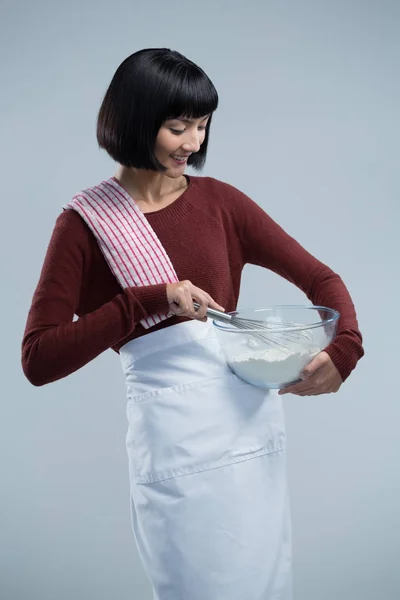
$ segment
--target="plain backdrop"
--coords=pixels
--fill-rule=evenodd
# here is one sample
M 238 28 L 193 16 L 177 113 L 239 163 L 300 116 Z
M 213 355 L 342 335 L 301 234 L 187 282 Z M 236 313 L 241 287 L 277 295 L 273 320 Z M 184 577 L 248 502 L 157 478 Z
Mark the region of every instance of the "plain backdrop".
M 203 173 L 227 181 L 247 193 L 304 246 L 341 275 L 354 298 L 367 354 L 338 394 L 313 398 L 285 397 L 294 537 L 294 569 L 296 600 L 397 600 L 400 596 L 400 517 L 398 349 L 399 259 L 399 94 L 400 4 L 397 0 L 275 1 L 127 1 L 2 1 L 0 20 L 1 211 L 1 415 L 0 597 L 4 600 L 151 600 L 151 588 L 139 561 L 130 524 L 127 461 L 125 453 L 125 388 L 118 356 L 110 350 L 71 377 L 41 388 L 33 388 L 23 376 L 20 364 L 20 346 L 27 313 L 54 223 L 62 207 L 75 193 L 114 174 L 115 165 L 95 144 L 95 121 L 100 102 L 116 68 L 130 53 L 145 47 L 171 47 L 194 59 L 209 75 L 220 93 L 220 106 L 213 121 L 208 161 Z M 239 305 L 257 307 L 270 304 L 308 302 L 300 291 L 275 275 L 255 267 L 245 267 Z

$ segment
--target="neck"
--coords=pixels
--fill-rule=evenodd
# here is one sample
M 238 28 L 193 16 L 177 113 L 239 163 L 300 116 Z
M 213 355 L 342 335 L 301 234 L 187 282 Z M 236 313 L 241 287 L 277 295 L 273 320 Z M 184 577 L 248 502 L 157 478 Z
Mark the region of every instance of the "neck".
M 135 200 L 150 205 L 162 204 L 169 195 L 186 186 L 187 182 L 185 177 L 170 178 L 163 173 L 156 172 L 148 170 L 131 168 L 120 166 L 115 176 Z

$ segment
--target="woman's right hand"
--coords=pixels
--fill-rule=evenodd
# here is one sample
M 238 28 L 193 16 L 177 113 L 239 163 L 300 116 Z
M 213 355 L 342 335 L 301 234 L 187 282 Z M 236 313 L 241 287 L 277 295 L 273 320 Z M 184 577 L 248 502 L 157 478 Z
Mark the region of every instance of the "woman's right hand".
M 216 303 L 210 295 L 201 289 L 195 286 L 190 281 L 186 280 L 181 282 L 167 284 L 166 288 L 167 298 L 172 314 L 179 316 L 189 317 L 199 320 L 206 320 L 206 312 L 208 307 L 221 311 L 225 310 L 223 307 Z M 198 310 L 194 309 L 193 301 L 196 301 L 200 306 Z

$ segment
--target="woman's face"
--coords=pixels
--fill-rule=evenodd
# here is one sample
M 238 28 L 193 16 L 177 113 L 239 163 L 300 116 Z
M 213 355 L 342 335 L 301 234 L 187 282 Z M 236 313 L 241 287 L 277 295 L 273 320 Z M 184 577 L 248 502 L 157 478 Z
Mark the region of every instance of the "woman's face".
M 165 121 L 161 127 L 156 138 L 155 151 L 155 155 L 158 160 L 166 169 L 165 174 L 170 177 L 179 177 L 184 173 L 189 156 L 193 153 L 198 152 L 205 138 L 206 132 L 206 126 L 210 116 L 208 115 L 197 119 L 190 119 L 182 117 Z

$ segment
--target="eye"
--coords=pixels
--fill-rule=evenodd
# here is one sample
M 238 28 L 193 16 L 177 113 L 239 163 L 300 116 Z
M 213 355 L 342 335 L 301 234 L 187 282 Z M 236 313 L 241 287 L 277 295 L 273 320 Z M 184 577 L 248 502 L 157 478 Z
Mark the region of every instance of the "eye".
M 182 129 L 184 130 L 173 129 L 175 128 L 170 128 L 170 131 L 175 135 L 181 135 L 186 130 Z

